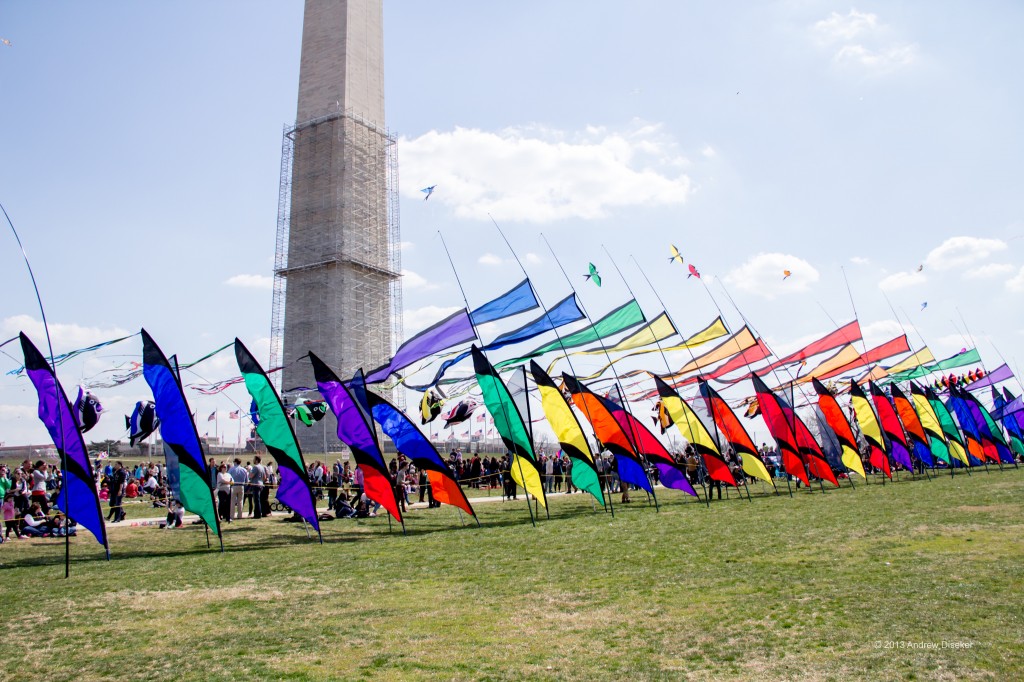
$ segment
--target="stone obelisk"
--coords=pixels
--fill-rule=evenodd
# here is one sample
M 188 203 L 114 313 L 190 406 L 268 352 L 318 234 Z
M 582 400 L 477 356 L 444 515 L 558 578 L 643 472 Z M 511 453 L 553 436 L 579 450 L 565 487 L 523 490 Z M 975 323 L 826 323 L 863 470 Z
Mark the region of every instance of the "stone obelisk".
M 315 387 L 311 366 L 300 358 L 311 350 L 347 380 L 360 367 L 370 370 L 389 360 L 395 331 L 393 302 L 399 277 L 397 230 L 397 207 L 388 188 L 389 172 L 393 171 L 392 140 L 384 126 L 383 19 L 382 0 L 305 0 L 296 126 L 286 131 L 286 147 L 291 144 L 290 193 L 282 181 L 282 203 L 287 223 L 284 235 L 279 223 L 278 258 L 275 267 L 275 293 L 283 292 L 283 306 L 275 299 L 275 309 L 283 307 L 283 341 L 276 351 L 284 367 L 281 388 Z M 302 449 L 309 454 L 338 449 L 333 416 L 327 415 L 325 422 L 308 429 L 295 421 Z

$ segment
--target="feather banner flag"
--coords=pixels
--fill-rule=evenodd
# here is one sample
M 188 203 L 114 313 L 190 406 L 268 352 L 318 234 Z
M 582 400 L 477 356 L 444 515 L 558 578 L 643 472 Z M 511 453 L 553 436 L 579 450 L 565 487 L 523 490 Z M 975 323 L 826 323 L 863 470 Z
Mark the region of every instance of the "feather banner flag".
M 1013 452 L 1020 456 L 1024 457 L 1024 401 L 1012 394 L 1008 389 L 1004 388 L 1002 394 L 993 386 L 992 391 L 994 405 L 993 418 L 1003 425 L 1009 437 L 1009 446 Z
M 830 482 L 837 487 L 839 485 L 824 452 L 807 425 L 785 398 L 776 393 L 777 400 L 782 409 L 786 419 L 793 427 L 798 448 L 804 459 L 811 475 Z M 827 430 L 824 435 L 830 439 L 835 436 L 825 423 L 818 426 L 824 426 Z M 812 416 L 817 417 L 816 411 Z
M 934 456 L 949 466 L 953 466 L 952 457 L 948 441 L 940 423 L 937 415 L 923 388 L 912 382 L 911 387 L 911 398 L 916 413 L 929 439 L 929 448 Z
M 709 476 L 714 480 L 736 487 L 737 483 L 716 442 L 692 408 L 682 400 L 678 393 L 659 378 L 654 377 L 662 405 L 681 434 L 703 459 Z
M 884 438 L 880 424 L 872 406 L 864 392 L 855 381 L 851 381 L 851 403 L 862 434 L 867 442 L 870 449 L 869 461 L 872 466 L 881 470 L 891 479 L 891 469 L 886 451 Z
M 986 453 L 992 461 L 1007 463 L 1014 463 L 1014 459 L 1007 442 L 997 424 L 989 412 L 974 395 L 967 390 L 953 389 L 964 403 L 977 426 L 979 435 Z
M 180 502 L 185 509 L 198 515 L 214 533 L 220 535 L 220 528 L 210 476 L 191 410 L 187 402 L 178 376 L 167 357 L 144 328 L 141 332 L 143 343 L 143 374 L 154 395 L 156 416 L 159 420 L 160 435 L 165 444 L 177 457 L 179 469 Z
M 705 381 L 700 383 L 699 391 L 705 402 L 707 410 L 711 415 L 720 433 L 732 447 L 736 453 L 740 455 L 744 472 L 749 476 L 755 477 L 773 485 L 775 485 L 758 453 L 754 442 L 732 410 L 715 390 Z
M 238 367 L 243 377 L 247 391 L 256 404 L 261 418 L 255 432 L 263 441 L 278 466 L 279 484 L 275 495 L 276 499 L 299 515 L 320 533 L 316 504 L 305 461 L 282 402 L 272 383 L 256 359 L 240 340 L 235 338 L 235 354 Z
M 563 373 L 562 380 L 572 399 L 574 405 L 582 412 L 593 428 L 596 436 L 602 445 L 614 455 L 618 475 L 622 481 L 636 486 L 648 492 L 652 492 L 651 484 L 631 440 L 609 407 L 611 401 L 603 399 L 572 376 Z
M 990 451 L 986 448 L 977 422 L 962 397 L 955 387 L 951 387 L 950 395 L 945 405 L 951 414 L 955 414 L 959 424 L 965 448 L 971 465 L 975 466 L 984 464 L 989 458 L 998 463 L 998 457 L 993 446 Z
M 529 279 L 525 279 L 505 293 L 473 310 L 470 314 L 473 324 L 477 326 L 502 319 L 535 309 L 539 306 L 532 284 Z
M 385 381 L 389 376 L 417 362 L 446 349 L 475 339 L 476 335 L 470 315 L 465 308 L 411 337 L 402 344 L 388 363 L 369 372 L 365 380 L 371 384 Z
M 771 435 L 775 439 L 780 452 L 784 471 L 788 474 L 796 477 L 806 485 L 810 484 L 798 449 L 797 440 L 793 425 L 787 416 L 778 398 L 756 373 L 752 373 L 751 378 L 764 421 Z
M 644 317 L 638 302 L 631 300 L 616 308 L 592 324 L 554 341 L 545 344 L 522 356 L 505 360 L 495 364 L 495 368 L 499 371 L 506 367 L 523 363 L 529 359 L 539 357 L 553 351 L 580 347 L 628 330 L 644 322 Z M 584 354 L 589 351 L 579 351 Z
M 965 444 L 948 409 L 930 388 L 925 387 L 924 392 L 929 404 L 932 408 L 948 444 L 950 455 L 966 466 L 971 466 Z
M 475 344 L 471 349 L 475 373 L 488 411 L 494 419 L 496 428 L 507 450 L 512 453 L 510 472 L 514 480 L 541 504 L 546 507 L 546 498 L 540 477 L 537 460 L 527 428 L 511 394 L 481 350 Z
M 660 483 L 668 488 L 676 489 L 692 496 L 698 497 L 685 475 L 685 466 L 678 464 L 653 433 L 626 409 L 621 394 L 618 401 L 596 395 L 576 380 L 570 385 L 567 375 L 562 376 L 575 400 L 577 390 L 593 395 L 608 414 L 613 418 L 637 457 L 644 456 L 658 469 Z M 631 474 L 637 478 L 641 472 L 646 479 L 646 473 L 641 470 Z M 598 433 L 598 438 L 605 441 Z
M 384 398 L 366 389 L 365 393 L 374 421 L 381 426 L 381 430 L 393 441 L 398 451 L 406 455 L 418 469 L 425 470 L 429 481 L 432 498 L 438 502 L 458 507 L 475 517 L 475 512 L 458 483 L 451 469 L 434 446 L 404 414 Z
M 56 504 L 66 515 L 91 532 L 100 544 L 109 552 L 108 540 L 93 470 L 85 444 L 67 397 L 52 368 L 45 358 L 23 332 L 19 336 L 24 356 L 24 368 L 37 392 L 38 400 L 38 416 L 48 432 L 60 458 L 61 474 L 64 488 L 57 497 Z
M 728 359 L 741 352 L 756 345 L 757 341 L 748 327 L 744 326 L 737 332 L 729 336 L 713 348 L 698 356 L 673 373 L 662 377 L 669 385 L 674 381 L 696 371 Z M 633 370 L 624 374 L 620 378 L 651 374 L 646 370 Z M 674 349 L 665 348 L 664 353 Z
M 762 368 L 755 370 L 762 376 L 781 367 L 806 361 L 811 358 L 824 352 L 835 349 L 861 339 L 861 331 L 858 320 L 854 320 L 834 331 Z M 748 377 L 740 377 L 739 381 Z
M 969 349 L 960 352 L 946 359 L 903 372 L 891 372 L 889 378 L 893 381 L 905 381 L 920 378 L 936 372 L 972 365 L 980 364 L 981 360 L 979 352 L 975 349 Z
M 846 468 L 866 479 L 866 475 L 861 460 L 855 436 L 852 429 L 835 397 L 826 386 L 814 378 L 813 385 L 818 397 L 818 407 L 821 411 L 827 423 L 838 439 L 842 451 L 841 460 Z
M 542 408 L 564 453 L 569 456 L 573 463 L 570 475 L 574 486 L 589 493 L 601 504 L 605 502 L 593 455 L 581 426 L 569 403 L 550 377 L 535 361 L 530 361 L 530 370 L 541 396 Z
M 910 452 L 910 448 L 904 430 L 894 406 L 884 392 L 875 383 L 869 382 L 869 389 L 878 417 L 880 426 L 884 432 L 887 440 L 889 441 L 893 460 L 911 472 L 914 468 Z
M 558 328 L 581 320 L 585 317 L 578 305 L 574 292 L 537 318 L 515 330 L 502 334 L 480 349 L 485 352 L 491 351 L 526 341 Z M 410 389 L 422 391 L 440 383 L 447 370 L 471 355 L 471 351 L 466 350 L 443 362 L 431 381 L 426 384 L 416 386 L 407 384 Z
M 934 469 L 935 461 L 929 446 L 929 438 L 911 400 L 899 389 L 898 385 L 894 383 L 889 388 L 896 411 L 913 448 L 913 454 L 926 466 Z
M 695 333 L 679 344 L 667 347 L 647 348 L 627 353 L 612 360 L 596 372 L 584 377 L 580 377 L 580 381 L 588 381 L 600 377 L 615 364 L 625 359 L 655 352 L 664 353 L 691 349 L 727 335 L 728 331 L 720 316 L 703 329 Z M 667 314 L 663 313 L 646 327 L 609 349 L 608 353 L 615 353 L 636 347 L 650 339 L 650 343 L 657 343 L 670 336 L 669 331 L 677 333 L 668 318 Z M 581 351 L 580 354 L 603 354 L 604 350 L 593 350 L 591 351 Z M 623 377 L 647 373 L 642 370 L 625 373 Z
M 364 491 L 368 498 L 381 505 L 398 521 L 402 522 L 394 485 L 376 438 L 376 434 L 350 390 L 320 358 L 310 351 L 309 356 L 313 366 L 314 376 L 319 391 L 330 407 L 331 411 L 337 418 L 337 438 L 350 448 L 354 459 L 364 478 Z

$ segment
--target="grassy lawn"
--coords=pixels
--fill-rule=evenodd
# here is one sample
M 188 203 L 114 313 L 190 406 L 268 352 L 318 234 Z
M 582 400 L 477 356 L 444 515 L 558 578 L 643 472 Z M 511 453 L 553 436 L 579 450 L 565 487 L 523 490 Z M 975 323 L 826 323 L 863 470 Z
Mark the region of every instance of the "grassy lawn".
M 13 541 L 0 547 L 0 593 L 6 635 L 0 643 L 0 678 L 77 679 L 552 679 L 962 679 L 1021 679 L 1024 675 L 1024 513 L 1024 471 L 1010 470 L 829 491 L 738 500 L 698 504 L 674 491 L 659 491 L 660 514 L 639 495 L 612 516 L 593 510 L 583 494 L 551 499 L 551 518 L 531 527 L 524 503 L 481 503 L 476 506 L 483 526 L 463 525 L 454 509 L 410 511 L 406 538 L 383 518 L 324 522 L 325 546 L 309 542 L 300 526 L 272 519 L 234 523 L 225 532 L 226 553 L 207 550 L 202 529 L 119 528 L 110 530 L 113 560 L 108 563 L 90 536 L 73 539 L 72 578 L 64 581 L 62 540 Z

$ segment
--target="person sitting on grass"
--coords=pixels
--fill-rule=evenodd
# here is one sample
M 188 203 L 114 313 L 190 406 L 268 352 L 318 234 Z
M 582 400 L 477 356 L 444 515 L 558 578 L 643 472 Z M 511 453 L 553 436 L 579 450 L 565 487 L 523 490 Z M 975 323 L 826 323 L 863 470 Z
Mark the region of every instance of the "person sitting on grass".
M 138 485 L 136 479 L 129 479 L 129 480 L 125 490 L 125 497 L 131 499 L 136 499 L 139 495 L 139 490 Z
M 165 521 L 159 525 L 162 529 L 179 528 L 183 526 L 184 508 L 178 500 L 172 498 L 169 503 L 167 516 Z
M 156 491 L 159 486 L 156 476 L 150 474 L 146 480 L 142 488 L 142 492 L 146 494 L 151 495 Z
M 356 510 L 351 505 L 347 494 L 343 491 L 338 495 L 334 509 L 336 518 L 351 518 L 356 516 Z
M 65 533 L 69 536 L 75 536 L 77 532 L 77 524 L 70 522 L 65 530 L 65 522 L 66 518 L 63 513 L 58 512 L 46 522 L 48 533 L 51 537 L 64 537 Z
M 41 507 L 39 503 L 32 503 L 22 520 L 23 524 L 22 532 L 29 537 L 45 537 L 48 533 L 48 527 L 45 515 L 41 512 Z

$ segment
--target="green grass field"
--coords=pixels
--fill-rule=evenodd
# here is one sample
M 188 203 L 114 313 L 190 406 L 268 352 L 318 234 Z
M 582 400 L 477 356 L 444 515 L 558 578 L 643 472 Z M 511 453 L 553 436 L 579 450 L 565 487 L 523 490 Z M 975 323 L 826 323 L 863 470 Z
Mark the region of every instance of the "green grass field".
M 324 522 L 325 546 L 309 542 L 301 527 L 274 519 L 233 523 L 225 532 L 226 553 L 208 550 L 200 526 L 165 532 L 152 527 L 111 529 L 112 562 L 89 536 L 73 539 L 72 578 L 63 580 L 63 540 L 18 541 L 0 546 L 0 590 L 5 636 L 0 644 L 0 679 L 135 679 L 580 679 L 1020 679 L 1024 676 L 1023 471 L 1012 470 L 940 478 L 783 496 L 713 502 L 710 510 L 674 491 L 659 491 L 660 513 L 647 506 L 642 493 L 612 516 L 596 511 L 584 495 L 552 498 L 551 518 L 531 527 L 524 502 L 477 504 L 483 528 L 462 524 L 453 508 L 410 511 L 406 538 L 383 518 Z

